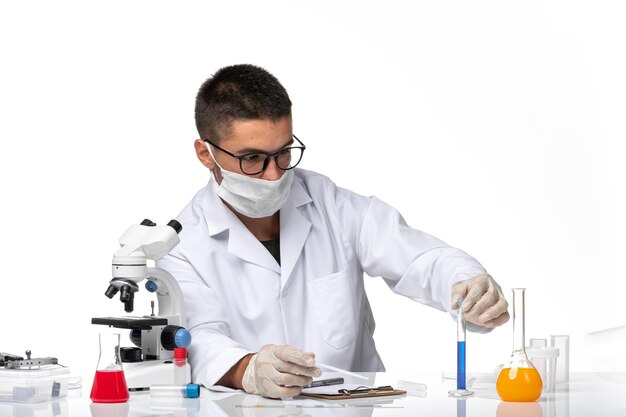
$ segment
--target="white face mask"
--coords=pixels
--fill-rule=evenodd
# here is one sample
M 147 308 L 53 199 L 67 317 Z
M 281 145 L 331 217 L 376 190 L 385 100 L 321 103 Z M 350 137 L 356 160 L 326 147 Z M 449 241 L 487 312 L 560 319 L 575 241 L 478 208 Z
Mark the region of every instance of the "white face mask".
M 265 180 L 251 177 L 226 170 L 219 165 L 212 153 L 211 146 L 207 143 L 207 147 L 216 165 L 220 168 L 222 179 L 217 191 L 218 195 L 240 213 L 248 217 L 255 218 L 269 217 L 281 209 L 288 199 L 294 174 L 293 170 L 286 170 L 280 179 L 273 181 Z

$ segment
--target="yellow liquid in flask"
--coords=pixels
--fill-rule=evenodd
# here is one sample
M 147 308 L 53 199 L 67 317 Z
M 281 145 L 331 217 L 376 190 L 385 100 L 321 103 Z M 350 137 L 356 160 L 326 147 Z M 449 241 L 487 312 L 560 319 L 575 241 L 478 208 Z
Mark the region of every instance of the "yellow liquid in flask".
M 500 372 L 496 383 L 496 387 L 498 394 L 502 400 L 514 402 L 531 402 L 536 400 L 540 397 L 542 390 L 542 381 L 538 372 L 535 368 L 503 368 Z

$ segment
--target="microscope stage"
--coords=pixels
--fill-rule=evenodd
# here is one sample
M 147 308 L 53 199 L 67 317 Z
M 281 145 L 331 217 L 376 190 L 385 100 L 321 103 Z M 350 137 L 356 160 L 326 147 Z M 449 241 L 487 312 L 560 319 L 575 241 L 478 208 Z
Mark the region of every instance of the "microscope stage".
M 166 318 L 152 317 L 121 317 L 119 318 L 107 317 L 92 318 L 91 324 L 95 324 L 106 325 L 118 328 L 133 329 L 150 329 L 154 326 L 168 325 L 168 321 Z

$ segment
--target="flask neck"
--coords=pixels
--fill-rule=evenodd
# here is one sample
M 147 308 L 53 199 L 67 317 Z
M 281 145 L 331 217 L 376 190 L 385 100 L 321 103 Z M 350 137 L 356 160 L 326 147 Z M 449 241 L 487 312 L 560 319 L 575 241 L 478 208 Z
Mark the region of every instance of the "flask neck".
M 99 371 L 123 371 L 120 354 L 120 335 L 117 333 L 99 333 L 100 353 L 96 370 Z
M 524 298 L 525 288 L 514 288 L 513 290 L 513 353 L 525 353 L 525 309 L 524 305 L 525 301 Z

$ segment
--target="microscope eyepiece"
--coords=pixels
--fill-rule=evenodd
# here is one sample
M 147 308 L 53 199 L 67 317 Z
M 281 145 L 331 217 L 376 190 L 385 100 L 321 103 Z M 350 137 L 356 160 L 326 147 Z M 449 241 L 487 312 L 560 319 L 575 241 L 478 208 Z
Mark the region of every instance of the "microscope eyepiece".
M 177 220 L 173 219 L 169 221 L 167 225 L 173 228 L 176 232 L 178 235 L 182 230 L 182 226 Z

